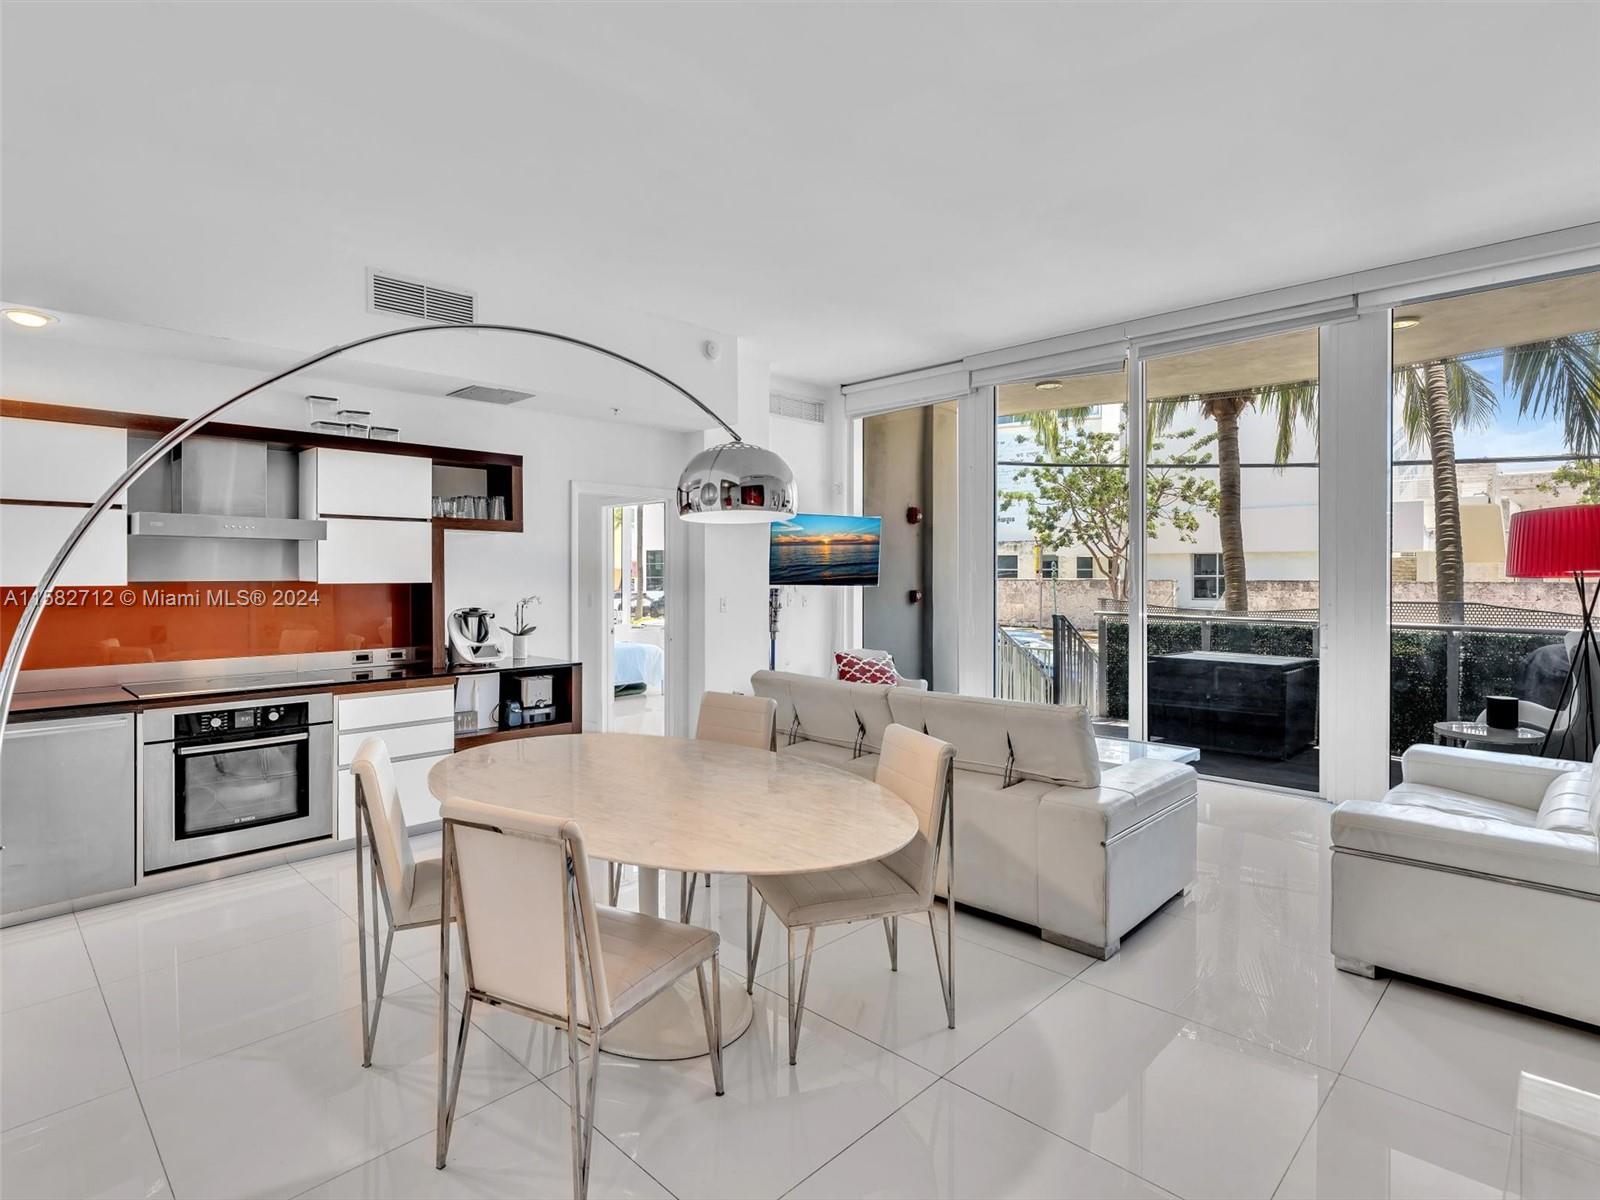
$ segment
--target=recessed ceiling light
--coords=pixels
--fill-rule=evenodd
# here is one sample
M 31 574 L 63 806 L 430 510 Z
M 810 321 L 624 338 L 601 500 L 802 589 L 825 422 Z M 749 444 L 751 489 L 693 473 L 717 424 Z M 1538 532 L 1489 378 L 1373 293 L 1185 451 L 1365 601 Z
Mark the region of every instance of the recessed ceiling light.
M 42 328 L 54 323 L 59 319 L 54 316 L 34 310 L 22 308 L 8 308 L 3 311 L 4 317 L 16 325 L 26 328 L 33 329 Z
M 1394 330 L 1401 330 L 1413 328 L 1421 324 L 1422 317 L 1414 315 L 1398 315 L 1394 317 L 1392 325 Z
M 1036 382 L 1034 386 L 1037 390 L 1048 391 L 1061 389 L 1064 386 L 1061 380 L 1054 379 L 1049 379 Z

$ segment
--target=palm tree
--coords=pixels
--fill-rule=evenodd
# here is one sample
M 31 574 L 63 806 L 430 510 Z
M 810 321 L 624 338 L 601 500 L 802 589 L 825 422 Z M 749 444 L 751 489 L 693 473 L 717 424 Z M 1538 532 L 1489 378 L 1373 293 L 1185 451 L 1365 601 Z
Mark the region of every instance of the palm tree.
M 1492 382 L 1460 357 L 1406 364 L 1395 371 L 1395 393 L 1400 405 L 1402 434 L 1413 449 L 1426 445 L 1431 460 L 1435 515 L 1436 589 L 1439 604 L 1459 605 L 1464 599 L 1464 564 L 1454 446 L 1454 430 L 1484 427 L 1493 421 L 1499 400 Z M 1504 390 L 1517 398 L 1519 415 L 1560 420 L 1567 449 L 1575 455 L 1600 455 L 1600 335 L 1590 332 L 1508 347 L 1501 354 Z
M 1224 610 L 1241 613 L 1248 610 L 1248 588 L 1242 519 L 1241 462 L 1239 447 L 1239 417 L 1251 407 L 1272 417 L 1276 423 L 1275 461 L 1280 467 L 1289 461 L 1297 426 L 1303 422 L 1315 434 L 1317 430 L 1317 382 L 1300 381 L 1215 393 L 1166 398 L 1152 402 L 1150 426 L 1159 431 L 1170 426 L 1181 404 L 1194 403 L 1216 426 L 1219 498 L 1218 515 L 1224 582 Z
M 1219 500 L 1217 510 L 1224 576 L 1224 609 L 1237 612 L 1248 611 L 1248 590 L 1242 521 L 1241 458 L 1239 448 L 1239 417 L 1249 406 L 1272 415 L 1276 422 L 1275 461 L 1281 467 L 1291 455 L 1296 426 L 1304 422 L 1314 433 L 1317 429 L 1317 384 L 1313 381 L 1301 381 L 1201 395 L 1195 394 L 1151 400 L 1147 438 L 1169 430 L 1183 404 L 1195 403 L 1216 426 Z M 1047 460 L 1059 456 L 1062 420 L 1080 426 L 1087 417 L 1088 409 L 1036 411 L 1024 414 L 1034 439 Z
M 1437 601 L 1441 605 L 1459 605 L 1464 599 L 1464 564 L 1454 438 L 1455 428 L 1476 429 L 1492 423 L 1498 400 L 1494 387 L 1485 376 L 1461 359 L 1435 359 L 1398 368 L 1395 374 L 1395 393 L 1401 409 L 1401 426 L 1411 448 L 1427 447 L 1430 456 L 1434 505 L 1434 522 Z

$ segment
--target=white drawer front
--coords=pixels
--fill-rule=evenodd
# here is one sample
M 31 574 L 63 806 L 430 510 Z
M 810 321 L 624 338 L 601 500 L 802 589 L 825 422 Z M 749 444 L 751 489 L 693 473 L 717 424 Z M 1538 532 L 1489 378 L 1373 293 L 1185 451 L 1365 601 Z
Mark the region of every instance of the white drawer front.
M 401 807 L 408 827 L 439 821 L 440 805 L 428 789 L 427 776 L 433 766 L 447 756 L 441 755 L 394 763 L 396 783 L 401 795 Z M 338 770 L 337 825 L 336 837 L 351 840 L 355 835 L 355 783 L 353 773 L 347 767 Z
M 446 720 L 453 721 L 454 686 L 446 686 L 438 688 L 413 688 L 384 692 L 354 694 L 339 697 L 338 720 L 341 733 L 354 730 Z
M 82 508 L 20 504 L 0 504 L 0 584 L 7 586 L 35 586 L 64 541 L 86 512 Z M 101 514 L 65 564 L 57 583 L 64 586 L 91 586 L 127 584 L 127 513 L 115 508 Z
M 93 502 L 127 468 L 127 431 L 117 428 L 0 417 L 0 489 L 5 499 Z
M 303 581 L 335 584 L 346 583 L 399 583 L 430 582 L 432 577 L 432 534 L 429 522 L 421 520 L 355 519 L 328 519 L 326 539 L 300 543 L 300 574 Z
M 340 733 L 338 765 L 348 766 L 361 746 L 368 738 L 377 737 L 385 741 L 391 760 L 421 754 L 445 754 L 453 752 L 454 728 L 453 721 L 447 721 L 374 730 L 359 730 Z

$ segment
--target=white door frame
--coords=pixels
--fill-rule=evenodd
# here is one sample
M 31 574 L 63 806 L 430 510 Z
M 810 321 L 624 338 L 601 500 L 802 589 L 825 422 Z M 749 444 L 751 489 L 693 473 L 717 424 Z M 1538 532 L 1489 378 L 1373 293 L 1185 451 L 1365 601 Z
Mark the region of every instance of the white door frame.
M 683 628 L 687 615 L 687 539 L 684 521 L 673 517 L 674 490 L 670 488 L 575 480 L 571 482 L 569 600 L 569 653 L 573 660 L 587 664 L 585 687 L 609 688 L 612 675 L 611 629 L 608 586 L 603 597 L 600 645 L 583 645 L 583 565 L 581 521 L 586 512 L 598 517 L 607 507 L 656 502 L 666 504 L 664 586 L 668 600 L 665 641 L 664 723 L 667 736 L 681 736 L 687 725 L 685 684 L 688 679 L 687 645 Z M 601 523 L 601 570 L 610 571 L 611 544 L 609 527 Z M 611 707 L 604 702 L 600 707 L 603 728 Z

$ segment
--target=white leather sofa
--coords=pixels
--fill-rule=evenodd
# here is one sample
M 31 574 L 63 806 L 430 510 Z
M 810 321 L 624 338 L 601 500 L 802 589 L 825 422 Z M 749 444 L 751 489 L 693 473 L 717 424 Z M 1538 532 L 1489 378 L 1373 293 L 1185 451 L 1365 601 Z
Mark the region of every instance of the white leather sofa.
M 1591 764 L 1465 749 L 1414 745 L 1403 756 L 1403 781 L 1379 800 L 1346 802 L 1332 813 L 1332 949 L 1340 968 L 1370 976 L 1379 968 L 1428 979 L 1600 1026 L 1600 772 Z
M 1196 859 L 1196 772 L 1183 764 L 1141 761 L 1101 770 L 1088 713 L 1080 706 L 1045 706 L 882 685 L 855 684 L 796 674 L 761 671 L 752 676 L 753 691 L 778 703 L 777 752 L 819 760 L 872 778 L 885 729 L 893 722 L 926 733 L 956 746 L 954 796 L 957 902 L 1038 928 L 1045 939 L 1104 958 L 1117 953 L 1121 937 L 1194 880 Z

